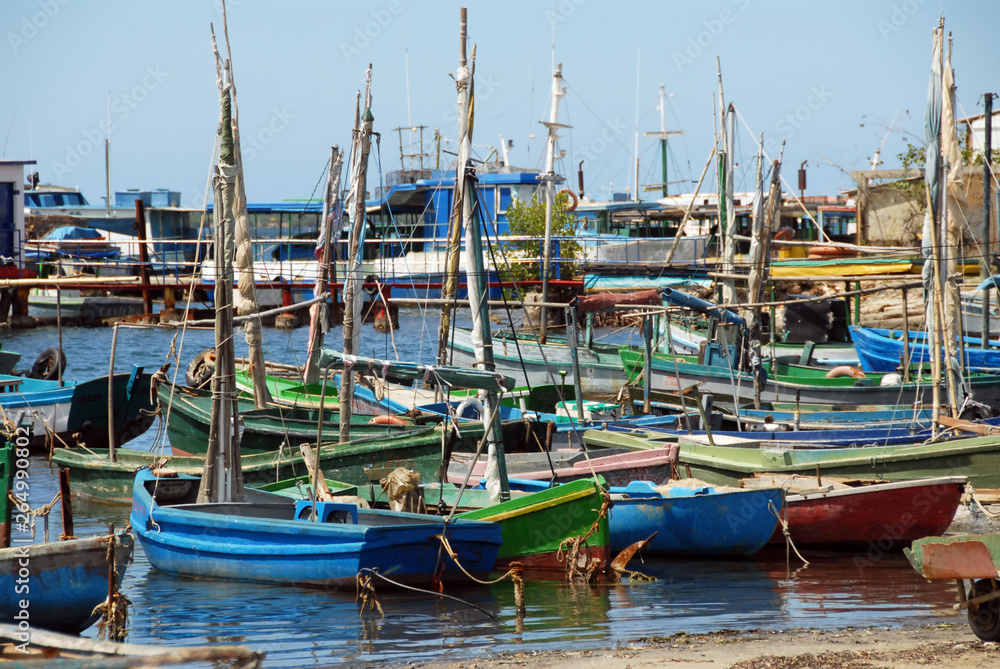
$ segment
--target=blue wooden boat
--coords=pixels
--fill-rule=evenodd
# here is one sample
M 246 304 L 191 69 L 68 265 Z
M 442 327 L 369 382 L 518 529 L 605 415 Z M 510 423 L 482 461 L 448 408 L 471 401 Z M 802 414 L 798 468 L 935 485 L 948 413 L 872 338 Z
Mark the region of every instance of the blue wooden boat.
M 852 326 L 851 331 L 863 370 L 867 372 L 894 372 L 903 364 L 905 331 Z M 981 337 L 965 336 L 963 340 L 962 353 L 964 368 L 972 371 L 996 373 L 1000 371 L 1000 346 L 995 342 L 987 341 L 987 348 L 981 348 L 982 341 Z M 910 332 L 908 345 L 911 364 L 930 363 L 930 346 L 925 332 Z
M 98 537 L 39 543 L 35 544 L 27 533 L 28 516 L 19 500 L 25 493 L 19 490 L 17 499 L 12 495 L 15 476 L 14 455 L 24 456 L 21 443 L 15 452 L 13 440 L 0 445 L 0 591 L 0 617 L 16 625 L 23 621 L 34 630 L 40 628 L 77 634 L 91 626 L 100 617 L 94 613 L 96 607 L 107 599 L 109 590 L 109 542 L 115 542 L 116 591 L 132 558 L 134 539 L 128 531 Z M 12 521 L 17 533 L 12 538 Z
M 0 550 L 0 613 L 6 621 L 15 621 L 22 610 L 21 600 L 28 601 L 27 616 L 31 626 L 74 634 L 78 634 L 93 625 L 99 617 L 93 610 L 107 599 L 109 566 L 107 557 L 109 540 L 116 541 L 117 578 L 119 587 L 127 565 L 131 563 L 134 542 L 131 534 L 122 533 L 101 537 L 22 545 Z M 18 580 L 19 569 L 28 564 L 29 576 L 23 582 Z
M 364 569 L 374 570 L 397 583 L 428 586 L 441 568 L 444 582 L 456 577 L 465 578 L 435 536 L 445 535 L 464 568 L 478 577 L 486 577 L 493 567 L 502 541 L 498 523 L 456 519 L 446 524 L 443 519 L 409 513 L 360 509 L 354 504 L 318 502 L 316 520 L 310 520 L 312 502 L 246 489 L 244 502 L 195 503 L 200 477 L 182 475 L 161 479 L 145 468 L 136 473 L 130 521 L 151 565 L 158 570 L 186 576 L 295 585 L 355 588 L 356 576 Z
M 648 554 L 667 556 L 751 556 L 764 547 L 774 532 L 784 500 L 784 490 L 776 488 L 719 492 L 711 487 L 671 487 L 661 491 L 650 481 L 638 481 L 621 488 L 611 487 L 613 502 L 609 519 L 612 551 L 619 551 L 656 533 L 644 550 Z
M 749 556 L 762 549 L 772 536 L 784 503 L 784 490 L 776 487 L 722 492 L 708 486 L 659 488 L 652 481 L 634 481 L 625 486 L 611 486 L 612 504 L 609 512 L 610 550 L 614 554 L 657 533 L 643 551 L 649 555 L 701 557 Z M 512 489 L 523 491 L 535 491 L 549 488 L 552 483 L 545 481 L 510 478 Z

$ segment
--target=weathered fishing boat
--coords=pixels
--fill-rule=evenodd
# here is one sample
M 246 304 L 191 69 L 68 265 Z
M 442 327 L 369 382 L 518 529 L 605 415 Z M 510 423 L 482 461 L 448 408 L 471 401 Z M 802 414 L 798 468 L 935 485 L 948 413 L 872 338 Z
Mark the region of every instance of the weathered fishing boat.
M 870 481 L 899 481 L 939 477 L 943 474 L 965 475 L 976 489 L 1000 487 L 1000 442 L 994 437 L 978 437 L 935 443 L 895 446 L 869 446 L 852 448 L 764 447 L 714 446 L 698 443 L 689 439 L 637 431 L 629 433 L 609 431 L 592 430 L 584 434 L 584 441 L 588 446 L 639 449 L 659 448 L 671 440 L 679 441 L 678 468 L 683 477 L 689 469 L 693 478 L 713 484 L 739 486 L 741 479 L 767 473 L 790 475 L 815 476 L 818 469 L 823 476 L 840 477 Z
M 302 370 L 295 368 L 281 372 L 277 369 L 271 370 L 265 376 L 265 385 L 273 402 L 288 407 L 317 410 L 323 408 L 328 411 L 338 411 L 340 406 L 339 375 L 334 375 L 325 386 L 322 382 L 307 383 L 302 380 Z M 378 397 L 374 392 L 359 384 L 352 397 L 352 414 L 369 417 L 388 414 L 402 414 L 412 408 L 412 404 L 403 402 L 393 397 L 394 388 L 388 387 L 380 388 L 383 392 L 382 397 Z M 237 369 L 234 377 L 238 388 L 246 395 L 252 396 L 254 391 L 254 382 L 246 370 Z M 433 398 L 433 392 L 423 393 L 424 398 Z M 411 395 L 420 389 L 406 389 Z
M 162 666 L 188 666 L 194 662 L 220 664 L 224 662 L 231 666 L 246 669 L 260 669 L 263 654 L 253 652 L 245 646 L 230 645 L 191 646 L 132 644 L 90 639 L 33 627 L 30 632 L 30 642 L 26 650 L 30 666 L 46 662 L 49 666 L 76 667 L 100 666 L 104 669 L 130 669 L 134 667 Z M 15 624 L 0 623 L 0 646 L 16 648 L 23 645 L 24 632 Z
M 23 480 L 13 469 L 15 448 L 9 443 L 0 448 L 0 489 L 4 498 L 0 501 L 0 517 L 4 522 L 0 545 L 0 613 L 6 621 L 23 622 L 33 628 L 43 628 L 77 634 L 91 626 L 100 616 L 96 608 L 108 598 L 110 574 L 114 574 L 114 591 L 119 587 L 127 567 L 132 562 L 133 536 L 126 531 L 96 537 L 32 543 L 33 536 L 21 536 L 29 533 L 30 518 L 25 504 L 26 492 L 20 488 L 15 496 L 12 483 Z M 11 519 L 20 530 L 13 538 L 8 523 Z M 115 545 L 109 553 L 109 544 Z
M 882 551 L 897 549 L 920 538 L 942 534 L 952 522 L 963 495 L 967 481 L 964 475 L 865 485 L 846 485 L 824 476 L 819 482 L 815 477 L 764 476 L 753 480 L 753 484 L 780 485 L 787 490 L 786 500 L 787 508 L 782 515 L 789 535 L 796 546 L 838 550 L 870 549 L 873 545 Z M 779 527 L 771 539 L 771 543 L 785 544 L 785 534 Z
M 527 333 L 511 333 L 507 331 L 497 331 L 492 333 L 494 345 L 494 357 L 498 371 L 514 378 L 516 386 L 560 383 L 560 373 L 566 372 L 566 378 L 572 383 L 574 366 L 572 358 L 574 352 L 565 337 L 549 336 L 544 345 L 539 344 L 538 337 Z M 618 351 L 620 346 L 598 342 L 580 343 L 575 350 L 580 371 L 580 383 L 584 397 L 612 398 L 627 381 Z M 468 329 L 456 327 L 449 343 L 452 363 L 457 366 L 473 365 L 475 361 L 472 334 Z
M 931 357 L 931 349 L 925 332 L 911 332 L 907 334 L 902 331 L 852 326 L 851 331 L 860 358 L 862 369 L 867 372 L 895 372 L 904 362 L 904 355 L 908 352 L 910 358 L 907 364 L 929 364 Z M 961 348 L 963 368 L 970 371 L 995 373 L 1000 372 L 1000 348 L 993 342 L 988 342 L 987 347 L 982 348 L 982 337 L 965 336 Z M 944 355 L 942 346 L 942 360 Z
M 930 427 L 921 429 L 917 426 L 881 426 L 835 429 L 820 429 L 796 431 L 776 430 L 713 430 L 709 432 L 702 430 L 687 430 L 645 425 L 641 429 L 653 433 L 687 439 L 698 438 L 700 443 L 709 443 L 709 435 L 718 443 L 740 442 L 747 447 L 795 448 L 805 446 L 810 448 L 909 445 L 926 442 L 934 436 Z M 1000 417 L 976 422 L 961 423 L 984 434 L 1000 426 Z M 612 422 L 607 427 L 620 432 L 635 429 L 629 423 Z M 941 433 L 941 440 L 959 438 L 961 433 Z
M 526 568 L 526 578 L 533 580 L 558 580 L 566 571 L 566 558 L 563 554 L 567 540 L 576 537 L 584 537 L 586 559 L 605 569 L 610 564 L 609 547 L 610 543 L 609 522 L 602 503 L 605 498 L 602 479 L 590 478 L 571 482 L 525 496 L 458 514 L 459 518 L 498 522 L 502 529 L 503 543 L 497 558 L 497 570 L 506 569 L 518 561 Z
M 0 379 L 0 408 L 16 425 L 29 424 L 30 449 L 46 448 L 53 439 L 56 446 L 83 444 L 95 448 L 107 448 L 109 440 L 108 411 L 109 398 L 108 377 L 102 377 L 81 383 L 61 383 L 56 380 L 36 379 L 2 375 Z M 120 445 L 142 435 L 153 424 L 155 405 L 150 398 L 151 375 L 138 366 L 130 373 L 115 374 L 113 381 L 113 415 L 115 438 Z
M 355 589 L 357 575 L 371 569 L 395 583 L 429 585 L 440 572 L 444 581 L 466 578 L 441 546 L 437 536 L 445 536 L 465 569 L 478 577 L 485 577 L 493 568 L 501 542 L 500 527 L 493 523 L 457 519 L 447 523 L 442 518 L 398 512 L 359 509 L 356 505 L 318 501 L 315 517 L 311 516 L 313 503 L 247 489 L 243 502 L 197 503 L 199 477 L 182 475 L 174 478 L 160 478 L 145 468 L 136 474 L 130 520 L 152 566 L 161 571 L 195 577 Z
M 784 495 L 781 488 L 729 491 L 717 491 L 709 486 L 684 487 L 680 486 L 659 487 L 650 481 L 636 481 L 624 487 L 613 487 L 609 525 L 612 551 L 619 551 L 656 533 L 643 550 L 647 554 L 665 556 L 750 556 L 762 549 L 774 532 Z
M 660 483 L 670 480 L 671 470 L 677 460 L 677 448 L 674 443 L 663 448 L 637 452 L 620 449 L 616 450 L 602 449 L 590 454 L 579 450 L 567 450 L 542 453 L 507 454 L 506 459 L 508 474 L 515 478 L 531 480 L 544 480 L 560 483 L 593 477 L 595 472 L 603 477 L 610 486 L 623 486 L 635 480 L 648 480 Z M 447 481 L 461 484 L 471 474 L 472 480 L 477 481 L 485 475 L 486 463 L 470 453 L 452 453 L 447 472 Z
M 2 343 L 0 343 L 0 374 L 5 375 L 12 375 L 15 367 L 20 360 L 21 354 L 17 352 L 2 349 Z
M 320 410 L 293 406 L 275 406 L 264 409 L 256 409 L 252 400 L 240 399 L 238 403 L 242 432 L 240 446 L 243 453 L 249 454 L 279 451 L 283 445 L 287 448 L 316 441 Z M 168 415 L 165 407 L 170 406 L 166 428 L 173 453 L 180 455 L 189 454 L 205 454 L 210 429 L 212 397 L 210 391 L 187 387 L 157 384 L 157 392 L 164 416 Z M 371 416 L 353 414 L 351 424 L 352 437 L 360 438 L 422 432 L 422 428 L 401 418 L 392 422 L 371 423 Z M 335 403 L 332 411 L 328 405 L 322 413 L 323 423 L 322 433 L 328 437 L 338 434 L 339 415 Z
M 857 365 L 860 359 L 852 342 L 812 342 L 798 343 L 769 341 L 761 344 L 762 351 L 770 357 L 785 360 L 793 359 L 802 363 L 828 366 L 849 365 Z M 709 339 L 707 332 L 703 329 L 697 328 L 679 320 L 672 320 L 668 325 L 665 321 L 661 326 L 661 339 L 666 337 L 665 328 L 670 327 L 669 336 L 674 353 L 685 355 L 697 355 L 700 349 Z
M 6 620 L 17 620 L 21 601 L 30 601 L 30 606 L 23 609 L 32 627 L 38 627 L 67 633 L 78 634 L 93 625 L 100 616 L 94 609 L 108 598 L 109 584 L 108 542 L 115 542 L 114 554 L 116 561 L 116 588 L 120 586 L 127 566 L 132 563 L 133 537 L 124 531 L 101 537 L 19 545 L 11 548 L 0 548 L 0 614 Z M 18 586 L 18 570 L 27 565 L 30 575 Z
M 364 437 L 338 444 L 321 444 L 320 466 L 332 477 L 358 485 L 367 484 L 384 476 L 398 466 L 404 466 L 419 472 L 426 480 L 436 479 L 440 468 L 442 433 L 431 426 L 398 434 Z M 73 470 L 75 494 L 85 498 L 112 504 L 130 504 L 134 472 L 141 467 L 167 466 L 178 473 L 197 475 L 205 466 L 205 456 L 171 456 L 125 448 L 116 450 L 113 461 L 107 449 L 64 448 L 55 450 L 52 459 L 59 467 Z M 306 472 L 306 466 L 296 444 L 284 449 L 245 455 L 241 458 L 243 477 L 248 485 L 262 484 L 293 477 Z M 476 426 L 469 426 L 470 432 L 474 432 Z M 478 435 L 484 433 L 479 425 Z
M 915 570 L 929 580 L 949 580 L 957 582 L 958 594 L 957 609 L 966 609 L 970 626 L 977 637 L 986 642 L 1000 641 L 1000 533 L 976 535 L 935 536 L 919 539 L 903 551 Z
M 760 396 L 761 401 L 796 403 L 877 406 L 914 404 L 931 391 L 929 377 L 922 376 L 907 383 L 882 385 L 885 373 L 869 373 L 866 378 L 840 377 L 830 378 L 826 369 L 784 364 L 771 364 L 768 377 Z M 651 362 L 650 384 L 653 389 L 676 392 L 678 388 L 698 387 L 700 393 L 713 395 L 716 404 L 731 409 L 754 398 L 754 374 L 733 369 L 730 363 L 737 355 L 731 350 L 723 357 L 714 343 L 705 357 L 671 356 L 654 353 Z M 989 375 L 970 375 L 967 380 L 977 401 L 991 406 L 1000 403 L 1000 377 Z M 631 383 L 637 383 L 641 376 L 644 363 L 644 352 L 622 346 L 620 354 Z

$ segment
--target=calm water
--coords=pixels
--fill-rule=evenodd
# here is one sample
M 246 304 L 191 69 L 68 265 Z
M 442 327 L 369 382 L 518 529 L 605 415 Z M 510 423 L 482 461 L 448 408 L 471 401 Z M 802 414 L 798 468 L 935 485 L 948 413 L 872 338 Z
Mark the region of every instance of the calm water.
M 657 582 L 584 587 L 553 583 L 527 584 L 527 614 L 517 619 L 510 585 L 448 591 L 492 614 L 452 601 L 417 594 L 382 591 L 379 597 L 386 614 L 384 618 L 360 617 L 353 593 L 332 594 L 296 588 L 175 578 L 152 570 L 139 547 L 123 589 L 132 602 L 130 642 L 166 644 L 241 643 L 266 653 L 268 667 L 377 665 L 463 659 L 504 650 L 607 648 L 642 637 L 732 629 L 873 626 L 964 620 L 950 609 L 955 597 L 948 584 L 929 584 L 915 574 L 901 555 L 887 555 L 873 561 L 848 556 L 815 560 L 808 568 L 788 572 L 782 555 L 743 561 L 647 561 L 637 567 L 660 578 Z M 68 359 L 67 379 L 82 380 L 108 373 L 111 329 L 65 329 L 62 340 Z M 173 331 L 123 330 L 118 337 L 116 371 L 127 371 L 133 363 L 156 369 L 162 365 L 174 335 Z M 425 327 L 418 312 L 405 312 L 395 338 L 400 358 L 431 360 L 434 348 L 419 341 L 435 341 L 432 316 Z M 109 522 L 124 527 L 128 508 L 74 502 L 75 535 L 88 536 L 104 530 Z M 305 357 L 307 331 L 301 329 L 288 333 L 265 329 L 267 356 L 277 362 L 302 363 Z M 28 365 L 41 350 L 56 343 L 55 328 L 2 333 L 3 348 L 22 352 Z M 56 472 L 41 458 L 32 458 L 31 506 L 38 507 L 52 499 L 57 489 Z M 362 352 L 379 357 L 392 357 L 391 338 L 366 327 L 362 335 Z M 212 331 L 188 332 L 182 351 L 182 366 L 212 342 Z M 131 445 L 149 449 L 156 427 Z M 53 511 L 51 533 L 57 536 L 61 516 Z M 327 341 L 338 347 L 341 330 L 335 329 Z M 237 337 L 237 356 L 246 353 L 242 337 Z

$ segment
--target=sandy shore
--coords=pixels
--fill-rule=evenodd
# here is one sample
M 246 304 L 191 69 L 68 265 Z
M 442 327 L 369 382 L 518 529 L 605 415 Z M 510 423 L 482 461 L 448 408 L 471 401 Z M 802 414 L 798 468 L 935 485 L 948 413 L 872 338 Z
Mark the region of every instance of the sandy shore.
M 573 652 L 507 653 L 463 661 L 438 664 L 403 665 L 428 669 L 494 669 L 516 667 L 555 669 L 638 669 L 660 667 L 675 669 L 871 669 L 878 667 L 911 668 L 935 666 L 953 669 L 994 669 L 1000 666 L 1000 644 L 980 642 L 965 623 L 917 627 L 856 629 L 833 631 L 806 629 L 783 632 L 716 633 L 700 635 L 679 634 L 668 637 L 642 639 L 615 649 Z

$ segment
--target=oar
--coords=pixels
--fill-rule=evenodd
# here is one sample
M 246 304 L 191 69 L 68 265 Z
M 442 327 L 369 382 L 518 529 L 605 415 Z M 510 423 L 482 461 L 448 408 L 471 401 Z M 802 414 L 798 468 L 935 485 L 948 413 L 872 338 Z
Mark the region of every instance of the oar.
M 308 444 L 301 444 L 299 448 L 310 477 L 315 483 L 317 501 L 333 501 L 333 496 L 328 488 L 322 471 L 320 470 L 314 454 Z

